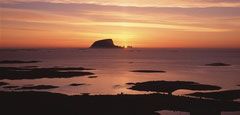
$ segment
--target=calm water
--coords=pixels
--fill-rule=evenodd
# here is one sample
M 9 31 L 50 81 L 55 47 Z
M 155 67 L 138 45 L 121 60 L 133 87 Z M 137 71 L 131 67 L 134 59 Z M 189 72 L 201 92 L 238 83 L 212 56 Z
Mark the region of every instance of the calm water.
M 174 81 L 178 80 L 187 81 L 193 81 L 205 84 L 217 85 L 222 87 L 222 90 L 231 89 L 239 89 L 240 79 L 240 49 L 123 49 L 51 49 L 36 49 L 32 50 L 0 50 L 0 60 L 36 60 L 43 61 L 40 63 L 29 64 L 1 65 L 2 66 L 18 66 L 16 67 L 27 66 L 52 67 L 56 66 L 69 67 L 79 67 L 92 68 L 97 70 L 90 70 L 98 76 L 97 78 L 87 78 L 89 76 L 69 78 L 40 79 L 30 80 L 1 80 L 7 82 L 13 85 L 21 86 L 34 84 L 37 85 L 56 85 L 61 87 L 56 89 L 46 90 L 52 92 L 62 93 L 70 95 L 77 95 L 82 93 L 101 94 L 118 94 L 122 92 L 130 94 L 137 94 L 148 93 L 146 92 L 133 91 L 126 88 L 130 87 L 124 84 L 130 82 L 137 82 L 155 80 L 165 80 Z M 167 71 L 167 73 L 157 73 L 151 74 L 129 72 L 136 69 L 150 69 Z M 204 66 L 205 64 L 219 62 L 232 64 L 232 66 L 224 67 L 212 67 Z M 162 111 L 161 114 L 166 115 L 176 115 L 180 114 L 187 115 L 190 113 L 178 112 Z M 190 93 L 193 91 L 185 90 L 179 90 L 173 93 L 179 95 Z M 88 85 L 73 87 L 68 85 L 74 83 L 84 83 Z M 232 115 L 239 114 L 239 112 L 235 112 L 231 113 L 222 113 L 225 115 Z M 0 90 L 5 90 L 7 89 L 0 88 Z
M 124 84 L 128 82 L 137 82 L 155 80 L 166 80 L 173 81 L 178 80 L 189 81 L 193 81 L 205 84 L 209 84 L 221 86 L 223 90 L 228 89 L 239 89 L 240 79 L 240 49 L 123 49 L 125 50 L 119 49 L 37 49 L 33 50 L 0 50 L 0 60 L 36 60 L 43 61 L 40 63 L 27 64 L 3 65 L 0 66 L 28 66 L 51 67 L 57 66 L 70 67 L 79 67 L 92 68 L 97 70 L 90 70 L 99 77 L 90 79 L 88 76 L 81 77 L 54 79 L 50 79 L 20 80 L 2 80 L 11 83 L 11 85 L 25 85 L 36 84 L 55 85 L 60 86 L 60 88 L 48 90 L 47 91 L 62 93 L 72 95 L 83 93 L 100 94 L 117 94 L 122 92 L 125 93 L 147 93 L 145 92 L 133 91 L 126 88 L 130 87 Z M 145 69 L 164 70 L 168 73 L 157 73 L 153 74 L 139 73 L 128 72 L 136 69 Z M 232 66 L 226 67 L 212 67 L 204 66 L 206 63 L 221 62 L 232 64 Z M 89 85 L 75 87 L 67 86 L 72 83 L 85 83 Z M 191 92 L 187 90 L 180 90 L 173 93 L 179 95 Z

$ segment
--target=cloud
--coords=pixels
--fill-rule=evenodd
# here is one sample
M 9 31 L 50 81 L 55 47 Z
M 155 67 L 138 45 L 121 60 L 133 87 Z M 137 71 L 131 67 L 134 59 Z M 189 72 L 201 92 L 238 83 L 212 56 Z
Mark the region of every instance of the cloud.
M 2 21 L 21 21 L 27 23 L 42 23 L 45 25 L 61 25 L 63 24 L 71 26 L 70 28 L 90 26 L 105 26 L 124 27 L 145 28 L 166 29 L 182 31 L 210 32 L 214 32 L 233 31 L 240 27 L 240 25 L 236 22 L 239 22 L 240 14 L 240 8 L 236 7 L 228 7 L 194 8 L 189 8 L 167 7 L 143 7 L 121 6 L 107 6 L 101 5 L 72 3 L 68 4 L 64 3 L 34 2 L 18 2 L 16 3 L 4 3 L 1 5 L 2 17 Z
M 6 3 L 2 3 L 0 7 L 5 8 L 10 8 L 36 10 L 46 11 L 61 12 L 67 12 L 68 14 L 85 12 L 98 11 L 105 11 L 109 12 L 110 11 L 115 12 L 113 11 L 120 12 L 126 12 L 142 14 L 146 15 L 156 13 L 160 13 L 160 14 L 164 13 L 168 13 L 169 15 L 174 14 L 188 15 L 201 16 L 239 16 L 240 14 L 240 7 L 218 7 L 198 8 L 200 7 L 193 8 L 195 7 L 189 8 L 169 7 L 142 7 L 122 6 L 109 6 L 93 4 L 80 3 L 82 4 L 76 3 L 59 3 L 39 2 L 17 2 L 15 3 L 10 3 L 12 4 Z

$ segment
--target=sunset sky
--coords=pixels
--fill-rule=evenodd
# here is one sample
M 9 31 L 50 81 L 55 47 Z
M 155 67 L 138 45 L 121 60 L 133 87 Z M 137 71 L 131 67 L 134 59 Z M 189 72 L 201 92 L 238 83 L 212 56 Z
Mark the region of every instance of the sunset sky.
M 172 48 L 176 47 L 185 48 L 240 48 L 240 0 L 1 0 L 0 11 L 0 48 L 37 48 L 60 47 L 88 47 L 96 40 L 106 38 L 111 38 L 119 45 L 124 46 L 131 45 L 135 47 L 143 47 L 150 48 L 154 47 L 159 48 Z

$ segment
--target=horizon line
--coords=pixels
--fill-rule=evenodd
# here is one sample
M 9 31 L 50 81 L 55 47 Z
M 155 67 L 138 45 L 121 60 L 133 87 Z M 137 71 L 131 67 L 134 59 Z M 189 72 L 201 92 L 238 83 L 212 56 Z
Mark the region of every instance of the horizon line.
M 122 48 L 125 49 L 240 49 L 240 47 L 134 47 L 132 48 Z M 3 47 L 1 48 L 0 46 L 1 51 L 3 49 L 92 49 L 88 47 Z M 96 48 L 99 49 L 113 49 L 111 48 Z

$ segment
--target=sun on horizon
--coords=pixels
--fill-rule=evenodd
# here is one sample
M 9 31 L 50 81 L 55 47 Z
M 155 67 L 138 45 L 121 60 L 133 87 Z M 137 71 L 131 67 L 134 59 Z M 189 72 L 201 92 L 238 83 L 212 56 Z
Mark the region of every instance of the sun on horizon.
M 50 0 L 46 1 L 36 0 L 2 0 L 0 8 L 1 15 L 0 22 L 0 38 L 0 48 L 40 48 L 51 47 L 60 48 L 83 47 L 89 47 L 90 44 L 98 39 L 111 38 L 118 44 L 125 47 L 127 46 L 131 46 L 143 48 L 240 48 L 240 19 L 240 2 L 232 1 L 207 1 L 177 0 L 173 2 L 166 0 L 153 0 L 155 1 L 135 0 L 127 1 L 107 0 L 103 1 L 99 0 L 73 0 L 69 1 L 63 0 Z

